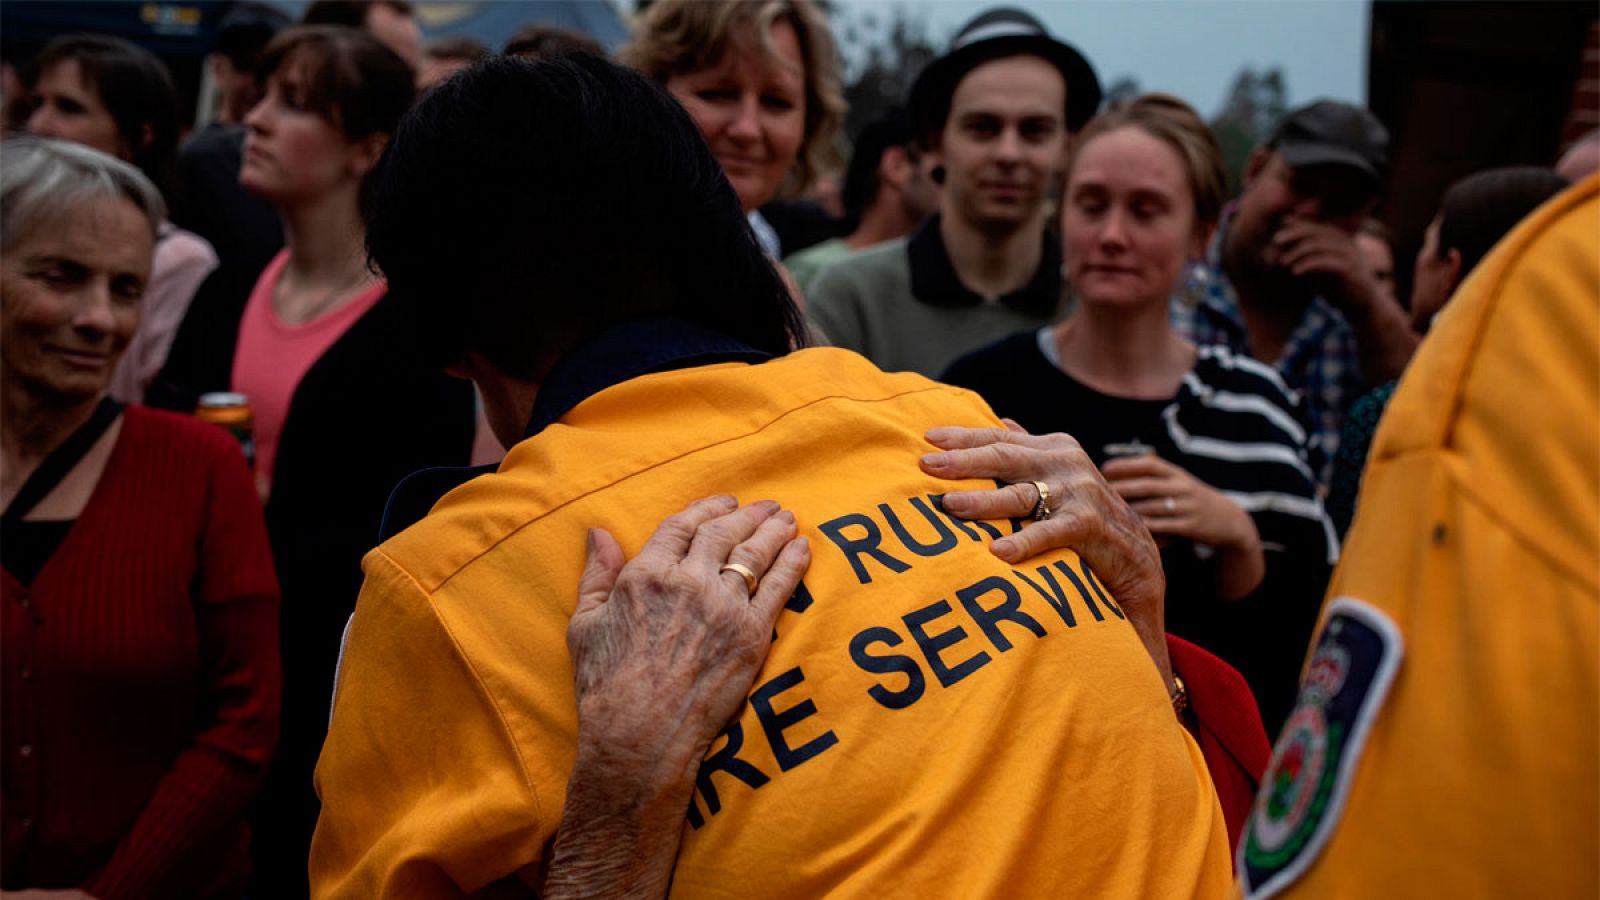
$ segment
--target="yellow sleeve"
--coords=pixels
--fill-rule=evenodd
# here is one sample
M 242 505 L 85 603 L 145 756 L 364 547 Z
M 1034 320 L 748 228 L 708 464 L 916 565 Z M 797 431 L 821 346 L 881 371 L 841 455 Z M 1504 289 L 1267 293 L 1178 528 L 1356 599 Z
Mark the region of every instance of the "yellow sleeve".
M 318 898 L 452 897 L 466 895 L 537 861 L 541 851 L 539 801 L 500 711 L 425 591 L 391 558 L 377 549 L 364 562 L 366 578 L 346 639 L 330 728 L 316 771 L 315 784 L 323 805 L 309 858 L 312 895 Z

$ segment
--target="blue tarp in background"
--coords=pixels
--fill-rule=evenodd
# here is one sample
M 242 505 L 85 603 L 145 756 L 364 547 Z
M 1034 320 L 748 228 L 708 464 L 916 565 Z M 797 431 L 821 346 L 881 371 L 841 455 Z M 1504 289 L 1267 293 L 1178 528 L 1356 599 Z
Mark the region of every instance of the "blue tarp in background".
M 217 23 L 233 4 L 222 0 L 194 2 L 142 2 L 138 0 L 8 0 L 0 5 L 0 39 L 7 47 L 40 44 L 57 35 L 77 31 L 93 31 L 123 36 L 160 54 L 201 55 L 208 53 Z M 498 50 L 521 25 L 538 22 L 590 34 L 613 50 L 626 38 L 627 28 L 615 5 L 607 0 L 419 0 L 414 4 L 426 38 L 454 35 L 470 36 Z M 296 19 L 309 0 L 267 0 Z
M 186 2 L 147 0 L 6 0 L 0 3 L 0 59 L 21 67 L 52 37 L 75 32 L 97 32 L 119 36 L 144 46 L 163 58 L 171 69 L 185 109 L 194 109 L 204 57 L 210 52 L 218 23 L 234 4 L 225 0 L 190 0 Z M 518 28 L 531 23 L 541 23 L 586 33 L 614 51 L 626 39 L 628 27 L 613 0 L 413 0 L 426 40 L 444 36 L 467 35 L 498 51 Z M 310 0 L 265 0 L 297 19 Z

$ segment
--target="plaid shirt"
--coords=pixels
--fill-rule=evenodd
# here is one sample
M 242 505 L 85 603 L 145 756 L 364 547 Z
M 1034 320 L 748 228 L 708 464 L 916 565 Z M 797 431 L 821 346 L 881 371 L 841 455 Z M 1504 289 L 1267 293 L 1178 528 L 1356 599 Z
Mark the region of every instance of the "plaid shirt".
M 1346 409 L 1365 392 L 1354 330 L 1340 312 L 1319 296 L 1308 305 L 1274 365 L 1290 388 L 1300 391 L 1311 426 L 1308 442 L 1309 461 L 1322 486 L 1328 484 Z M 1208 275 L 1195 303 L 1176 295 L 1171 306 L 1171 321 L 1175 330 L 1197 345 L 1223 345 L 1244 356 L 1250 356 L 1247 330 L 1237 297 L 1220 266 L 1222 235 L 1231 217 L 1226 215 L 1208 253 Z

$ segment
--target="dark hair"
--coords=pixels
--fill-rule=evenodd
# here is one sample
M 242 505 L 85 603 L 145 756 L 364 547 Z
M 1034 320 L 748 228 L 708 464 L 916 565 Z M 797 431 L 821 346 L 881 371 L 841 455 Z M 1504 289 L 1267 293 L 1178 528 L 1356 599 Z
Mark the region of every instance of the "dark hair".
M 1504 167 L 1480 172 L 1462 179 L 1449 188 L 1441 201 L 1439 217 L 1438 252 L 1441 257 L 1454 248 L 1461 256 L 1460 278 L 1464 279 L 1498 241 L 1508 233 L 1526 216 L 1570 183 L 1552 170 L 1540 167 Z
M 415 7 L 406 0 L 314 0 L 306 9 L 301 18 L 301 24 L 340 26 L 360 29 L 365 27 L 368 14 L 373 6 L 385 6 L 404 16 L 415 17 Z
M 388 279 L 391 299 L 411 310 L 431 338 L 442 366 L 475 351 L 513 378 L 537 379 L 563 354 L 613 324 L 657 314 L 679 315 L 777 355 L 799 343 L 805 327 L 786 287 L 756 242 L 734 192 L 689 116 L 663 88 L 638 73 L 585 53 L 533 61 L 513 56 L 494 57 L 463 70 L 425 94 L 401 123 L 374 172 L 376 184 L 365 207 L 368 254 Z
M 443 60 L 463 60 L 474 62 L 484 59 L 493 52 L 486 45 L 470 37 L 450 36 L 437 39 L 429 43 L 424 50 L 424 55 L 429 58 Z
M 231 9 L 220 21 L 213 52 L 226 58 L 236 71 L 254 73 L 261 52 L 277 33 L 291 24 L 291 20 L 281 10 L 256 2 L 244 2 Z
M 289 65 L 301 65 L 305 74 L 303 105 L 340 130 L 347 140 L 355 142 L 376 134 L 392 135 L 415 97 L 415 72 L 395 53 L 365 31 L 341 26 L 301 26 L 285 29 L 263 50 L 256 76 L 264 86 L 275 72 Z M 359 188 L 363 198 L 372 188 L 374 173 L 368 172 Z
M 842 188 L 842 201 L 847 218 L 858 220 L 860 216 L 876 197 L 879 187 L 879 169 L 883 154 L 891 147 L 902 147 L 914 161 L 918 156 L 914 143 L 913 126 L 909 115 L 903 107 L 895 106 L 865 125 L 856 138 Z
M 605 47 L 590 36 L 558 27 L 539 24 L 530 24 L 519 28 L 512 36 L 506 45 L 503 52 L 508 55 L 516 55 L 540 58 L 574 52 L 586 52 L 603 58 L 609 55 Z
M 114 121 L 120 135 L 131 151 L 131 162 L 165 193 L 172 187 L 178 135 L 178 98 L 169 72 L 159 58 L 143 48 L 119 38 L 99 35 L 69 35 L 52 41 L 36 56 L 27 82 L 32 89 L 41 74 L 68 59 L 77 63 L 83 81 L 92 87 Z
M 295 26 L 282 32 L 263 50 L 256 73 L 263 83 L 286 65 L 303 64 L 306 76 L 304 106 L 338 127 L 348 140 L 356 141 L 377 133 L 392 134 L 415 95 L 414 73 L 400 57 L 366 32 L 342 26 Z

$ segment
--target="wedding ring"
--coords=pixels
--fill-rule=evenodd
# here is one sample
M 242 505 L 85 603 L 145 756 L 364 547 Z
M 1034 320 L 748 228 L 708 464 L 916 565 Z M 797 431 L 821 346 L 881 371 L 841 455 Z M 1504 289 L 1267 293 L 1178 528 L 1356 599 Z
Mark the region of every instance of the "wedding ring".
M 750 568 L 738 563 L 729 562 L 720 567 L 719 573 L 734 572 L 743 578 L 747 589 L 747 593 L 752 597 L 757 590 L 759 581 L 755 574 Z
M 1036 480 L 1031 482 L 1038 494 L 1038 499 L 1031 513 L 1032 520 L 1042 521 L 1049 518 L 1052 513 L 1050 506 L 1051 495 L 1045 482 Z
M 1164 498 L 1164 507 L 1167 513 L 1171 514 L 1175 512 L 1176 505 L 1173 497 L 1168 496 Z

